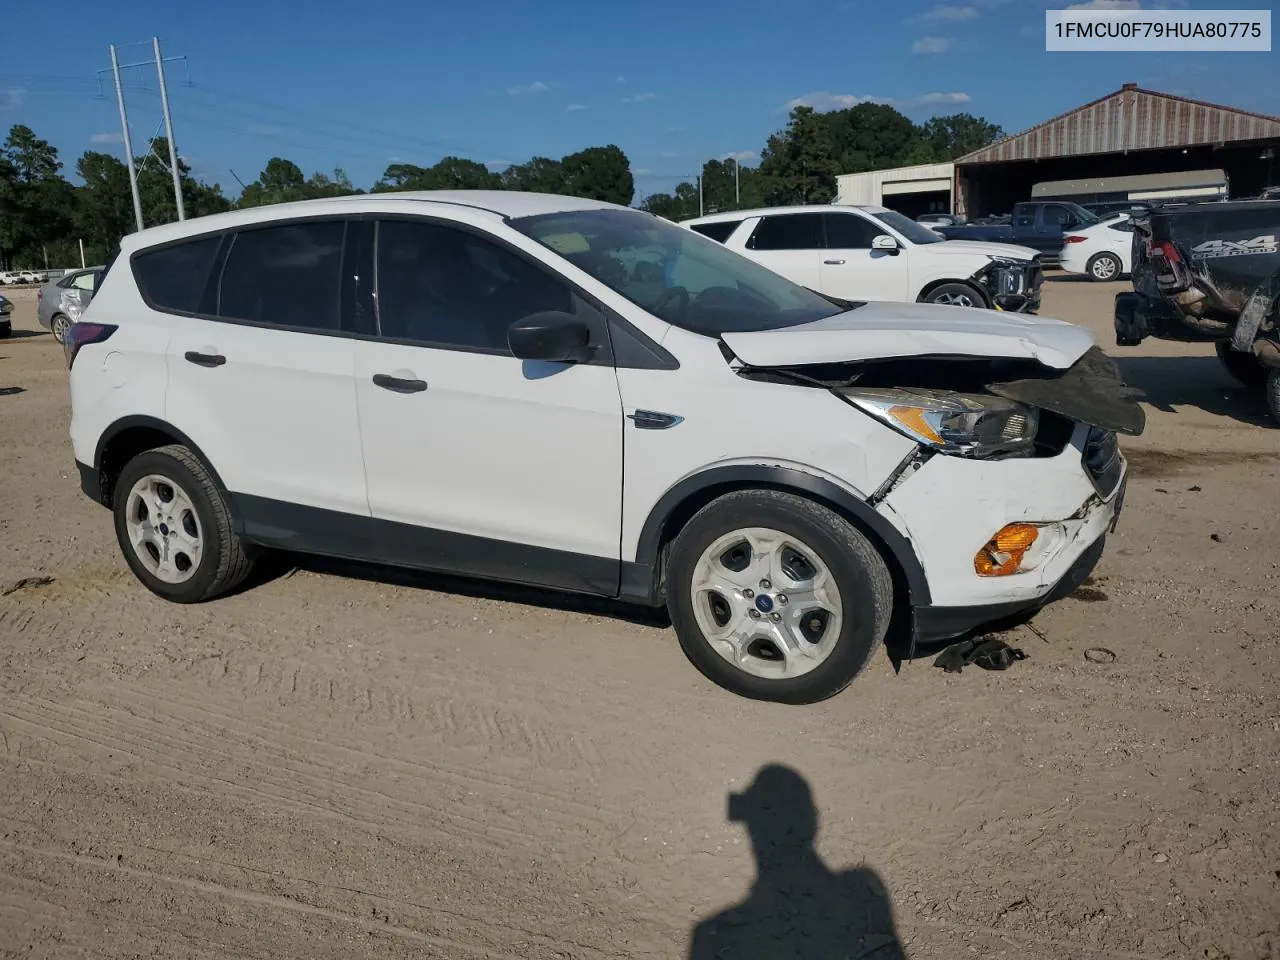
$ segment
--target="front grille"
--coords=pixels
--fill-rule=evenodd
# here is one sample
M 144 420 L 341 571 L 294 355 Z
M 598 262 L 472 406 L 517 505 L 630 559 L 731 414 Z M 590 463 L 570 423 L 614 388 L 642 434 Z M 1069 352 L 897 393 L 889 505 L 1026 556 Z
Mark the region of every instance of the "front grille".
M 1087 436 L 1083 454 L 1083 465 L 1095 488 L 1102 497 L 1107 498 L 1114 492 L 1121 479 L 1124 463 L 1115 432 L 1093 427 Z

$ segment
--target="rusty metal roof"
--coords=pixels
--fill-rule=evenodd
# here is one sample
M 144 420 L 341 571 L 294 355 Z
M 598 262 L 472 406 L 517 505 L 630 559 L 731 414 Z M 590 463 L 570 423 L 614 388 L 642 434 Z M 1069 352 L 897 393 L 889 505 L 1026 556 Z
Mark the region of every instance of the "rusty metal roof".
M 1139 88 L 1128 83 L 1122 89 L 962 157 L 955 163 L 967 164 L 1025 160 L 1243 141 L 1280 137 L 1280 118 L 1258 114 Z

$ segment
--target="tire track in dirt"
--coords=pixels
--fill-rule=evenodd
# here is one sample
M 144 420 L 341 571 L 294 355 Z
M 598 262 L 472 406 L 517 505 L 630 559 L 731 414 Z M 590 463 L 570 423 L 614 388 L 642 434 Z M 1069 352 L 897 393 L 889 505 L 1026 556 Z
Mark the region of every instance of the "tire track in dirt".
M 211 898 L 233 901 L 236 905 L 301 919 L 311 928 L 314 921 L 322 920 L 382 937 L 395 938 L 415 945 L 415 951 L 429 948 L 434 956 L 449 958 L 472 956 L 526 960 L 529 952 L 512 953 L 493 943 L 495 930 L 507 935 L 503 939 L 545 949 L 538 952 L 545 956 L 570 956 L 564 947 L 572 946 L 577 957 L 599 957 L 620 956 L 591 946 L 555 938 L 533 930 L 489 918 L 480 919 L 436 909 L 429 906 L 372 895 L 360 890 L 347 891 L 382 905 L 383 911 L 363 916 L 306 902 L 296 897 L 262 892 L 162 870 L 134 866 L 58 850 L 0 841 L 0 850 L 7 851 L 10 863 L 0 868 L 0 883 L 22 882 L 11 863 L 15 859 L 44 859 L 110 877 L 181 890 L 205 901 Z M 446 924 L 460 920 L 472 928 L 467 939 L 430 932 L 400 923 L 391 923 L 389 909 L 402 913 L 409 910 L 442 918 Z M 29 895 L 20 899 L 29 907 L 33 905 L 49 909 L 47 901 Z

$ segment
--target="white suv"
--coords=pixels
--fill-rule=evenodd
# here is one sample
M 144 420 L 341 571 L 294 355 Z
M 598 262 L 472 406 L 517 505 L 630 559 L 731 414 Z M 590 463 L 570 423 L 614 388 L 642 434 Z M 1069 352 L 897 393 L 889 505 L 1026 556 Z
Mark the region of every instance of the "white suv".
M 940 233 L 897 212 L 878 206 L 835 205 L 784 207 L 722 213 L 686 221 L 680 224 L 715 240 L 812 290 L 848 301 L 903 301 L 992 308 L 1014 312 L 1035 312 L 1040 306 L 1043 271 L 1034 249 L 1007 244 L 946 239 Z
M 468 191 L 364 196 L 255 208 L 157 227 L 128 237 L 66 341 L 73 407 L 71 437 L 85 492 L 112 509 L 125 560 L 146 587 L 173 602 L 198 602 L 232 589 L 266 547 L 478 576 L 667 606 L 685 653 L 712 679 L 745 696 L 808 703 L 837 693 L 862 669 L 892 626 L 911 639 L 945 639 L 987 622 L 1033 610 L 1078 584 L 1095 563 L 1122 501 L 1126 468 L 1113 431 L 1141 432 L 1142 414 L 1087 331 L 1059 321 L 926 305 L 837 305 L 690 231 L 640 211 L 563 196 Z

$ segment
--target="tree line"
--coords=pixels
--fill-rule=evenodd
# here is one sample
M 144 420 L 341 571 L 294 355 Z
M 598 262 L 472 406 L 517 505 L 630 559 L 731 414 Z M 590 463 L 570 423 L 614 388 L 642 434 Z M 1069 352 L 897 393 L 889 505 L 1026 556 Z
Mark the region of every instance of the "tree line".
M 786 127 L 768 138 L 758 166 L 737 168 L 733 160 L 707 162 L 701 170 L 703 208 L 724 210 L 773 205 L 829 202 L 834 199 L 837 174 L 953 159 L 1004 136 L 998 126 L 967 114 L 936 117 L 919 126 L 890 106 L 867 103 L 825 114 L 804 106 L 793 109 Z M 126 163 L 112 154 L 88 150 L 73 165 L 81 184 L 69 182 L 57 149 L 25 125 L 14 125 L 0 149 L 0 266 L 10 270 L 79 264 L 78 241 L 84 241 L 86 262 L 100 263 L 135 224 Z M 580 196 L 628 205 L 635 199 L 635 180 L 626 154 L 614 144 L 587 148 L 557 159 L 539 156 L 497 172 L 471 159 L 449 156 L 427 167 L 401 162 L 391 163 L 367 192 L 444 189 L 522 190 Z M 226 195 L 219 184 L 202 182 L 179 158 L 181 193 L 187 217 L 281 202 L 362 193 L 341 168 L 308 175 L 292 160 L 274 156 L 236 199 Z M 135 158 L 144 223 L 149 227 L 177 219 L 166 140 L 156 137 L 145 155 Z M 640 208 L 677 221 L 699 213 L 697 182 L 680 183 L 672 193 L 654 193 L 641 200 Z

